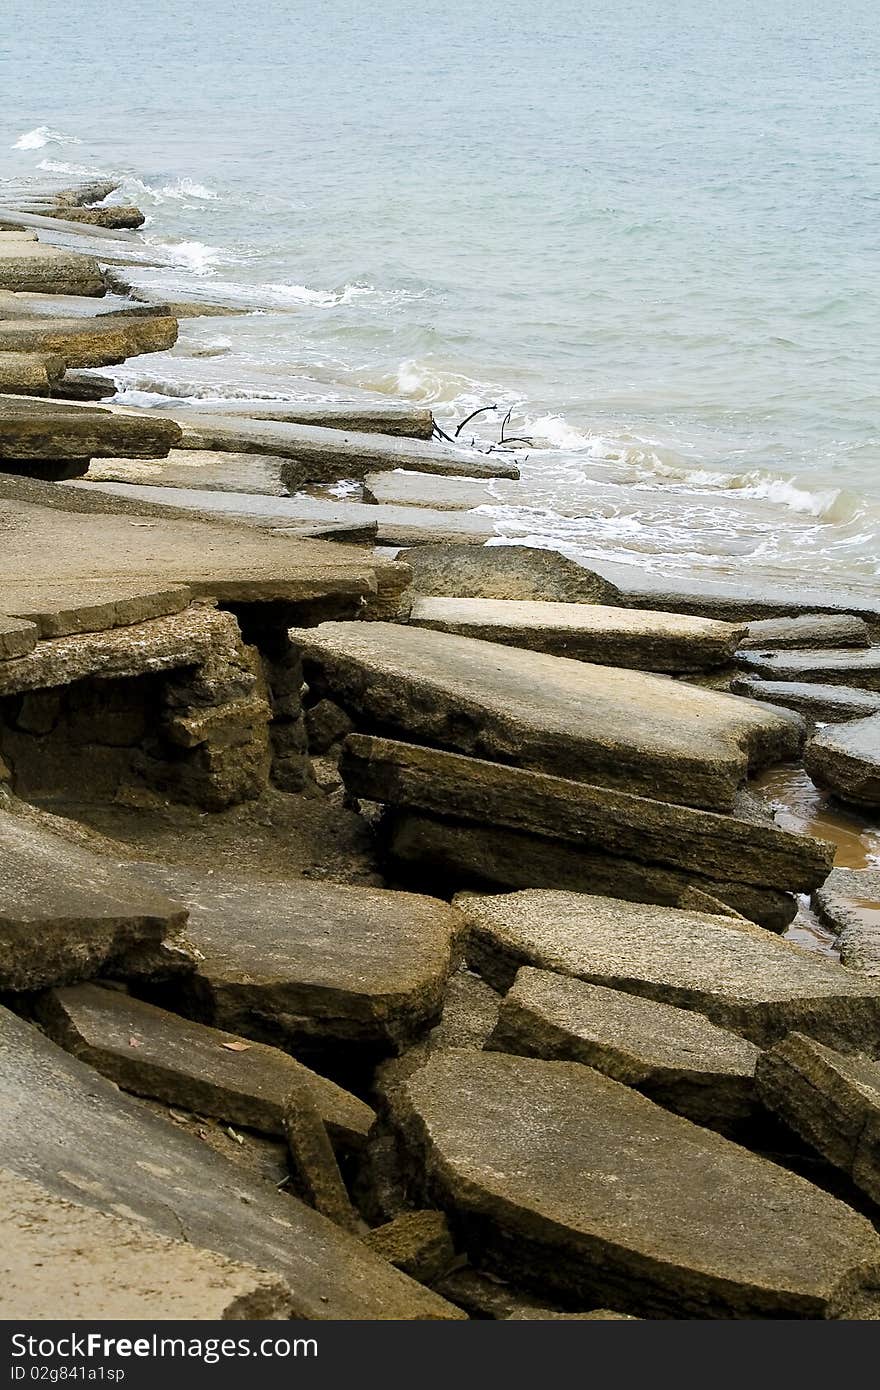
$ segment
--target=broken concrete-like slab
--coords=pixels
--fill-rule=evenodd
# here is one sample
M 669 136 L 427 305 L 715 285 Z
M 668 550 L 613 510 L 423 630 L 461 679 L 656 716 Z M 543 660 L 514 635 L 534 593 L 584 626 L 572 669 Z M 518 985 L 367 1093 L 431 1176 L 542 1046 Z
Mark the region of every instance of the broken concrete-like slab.
M 109 366 L 148 352 L 164 351 L 174 346 L 178 331 L 177 320 L 171 316 L 111 314 L 88 319 L 74 318 L 36 318 L 0 319 L 0 351 L 17 352 L 57 353 L 66 360 L 68 367 L 80 368 Z
M 742 650 L 738 655 L 739 664 L 750 672 L 765 679 L 778 681 L 809 682 L 855 687 L 860 689 L 880 691 L 880 646 L 865 648 L 847 648 L 819 650 L 752 651 Z
M 406 1082 L 398 1119 L 412 1160 L 426 1171 L 429 1194 L 450 1213 L 460 1240 L 500 1275 L 556 1291 L 572 1307 L 607 1303 L 623 1311 L 651 1316 L 856 1318 L 877 1316 L 880 1240 L 868 1221 L 800 1177 L 665 1109 L 587 1066 L 490 1053 L 452 1051 L 435 1056 Z
M 743 649 L 775 649 L 798 648 L 804 649 L 866 647 L 870 644 L 870 630 L 867 623 L 857 615 L 841 614 L 802 614 L 786 618 L 774 618 L 749 622 L 746 636 L 741 645 Z
M 880 868 L 854 869 L 834 869 L 823 885 L 813 894 L 812 902 L 821 922 L 835 933 L 842 963 L 855 971 L 874 977 L 880 977 Z
M 661 677 L 505 647 L 462 636 L 384 623 L 327 623 L 315 629 L 292 629 L 290 638 L 303 649 L 307 681 L 318 696 L 328 696 L 376 730 L 398 733 L 472 755 L 622 789 L 652 798 L 729 810 L 749 767 L 781 759 L 799 748 L 802 726 L 794 715 Z
M 50 1037 L 124 1089 L 202 1115 L 214 1116 L 228 1123 L 278 1135 L 283 1134 L 283 1109 L 290 1092 L 304 1086 L 336 1146 L 346 1151 L 360 1149 L 376 1117 L 368 1105 L 279 1050 L 174 1015 L 114 989 L 85 985 L 56 990 L 38 1000 L 38 1017 Z
M 286 1319 L 292 1299 L 281 1278 L 152 1232 L 139 1223 L 55 1197 L 39 1185 L 0 1169 L 0 1194 L 6 1238 L 0 1256 L 0 1318 L 16 1321 L 50 1320 L 147 1320 Z
M 650 1097 L 655 1102 L 702 1125 L 728 1132 L 755 1118 L 757 1110 L 754 1077 L 759 1051 L 752 1043 L 709 1022 L 703 1015 L 544 970 L 522 967 L 502 1004 L 498 1023 L 487 1046 L 493 1050 L 553 1060 L 581 1062 Z
M 166 587 L 144 581 L 140 583 L 83 579 L 74 583 L 49 579 L 26 586 L 17 586 L 11 600 L 19 618 L 27 619 L 41 639 L 47 639 L 126 626 L 182 612 L 190 603 L 191 591 L 182 585 Z
M 344 746 L 339 770 L 350 794 L 370 801 L 528 832 L 602 850 L 614 856 L 674 866 L 710 879 L 805 891 L 822 883 L 833 865 L 833 848 L 809 836 L 794 834 L 755 814 L 749 797 L 740 793 L 731 816 L 654 800 L 617 790 L 388 739 L 352 733 Z
M 460 918 L 445 902 L 379 889 L 293 879 L 268 881 L 198 873 L 157 865 L 143 865 L 140 870 L 155 884 L 179 896 L 191 910 L 186 935 L 201 955 L 186 1008 L 204 1021 L 257 1040 L 278 1042 L 302 1052 L 339 1045 L 356 1059 L 356 1043 L 390 1052 L 414 1038 L 439 1015 Z
M 186 412 L 178 412 L 175 418 L 197 421 L 203 415 L 228 419 L 246 418 L 300 424 L 349 432 L 358 432 L 430 440 L 435 426 L 431 409 L 397 402 L 339 404 L 320 401 L 302 401 L 241 399 L 203 402 Z
M 57 355 L 20 352 L 0 352 L 0 392 L 7 393 L 46 396 L 57 386 L 64 372 L 65 364 L 63 357 Z
M 357 1235 L 361 1232 L 362 1224 L 350 1201 L 325 1125 L 310 1088 L 303 1083 L 294 1082 L 284 1102 L 282 1110 L 282 1125 L 288 1152 L 290 1176 L 294 1191 L 311 1206 L 343 1229 Z
M 418 626 L 595 663 L 658 672 L 693 672 L 730 662 L 744 629 L 730 624 L 679 615 L 613 607 L 597 604 L 416 596 L 409 621 Z
M 731 682 L 732 693 L 794 709 L 808 720 L 833 723 L 862 718 L 880 712 L 880 691 L 859 690 L 851 687 L 804 682 L 770 681 L 752 677 L 738 676 Z
M 78 459 L 123 453 L 139 457 L 162 457 L 179 441 L 179 428 L 173 421 L 154 415 L 135 416 L 114 414 L 98 406 L 85 407 L 50 401 L 0 395 L 0 459 L 8 462 L 21 459 Z
M 39 242 L 7 242 L 0 245 L 0 289 L 57 293 L 69 293 L 90 296 L 104 296 L 107 288 L 97 261 L 91 258 L 67 251 Z
M 142 880 L 138 874 L 4 810 L 0 815 L 0 991 L 28 991 L 88 978 L 140 946 L 158 946 L 165 936 L 179 931 L 186 919 L 186 909 Z
M 473 550 L 450 544 L 420 546 L 405 556 L 413 571 L 413 586 L 420 593 L 428 596 L 578 603 L 615 604 L 618 600 L 616 588 L 599 575 L 554 551 L 523 546 L 499 545 Z
M 35 646 L 39 636 L 39 628 L 32 622 L 23 620 L 17 616 L 0 615 L 0 660 L 6 660 L 27 655 Z
M 164 1119 L 152 1116 L 142 1102 L 126 1097 L 115 1086 L 8 1011 L 0 1009 L 0 1121 L 4 1136 L 3 1165 L 7 1170 L 46 1187 L 53 1195 L 139 1222 L 139 1227 L 262 1269 L 282 1278 L 290 1291 L 293 1317 L 321 1319 L 396 1319 L 456 1317 L 458 1313 L 440 1297 L 412 1281 L 305 1205 L 254 1177 Z
M 445 1214 L 436 1210 L 427 1209 L 406 1212 L 390 1222 L 370 1231 L 365 1238 L 366 1245 L 401 1270 L 420 1282 L 431 1283 L 443 1277 L 455 1263 L 456 1258 Z
M 736 918 L 574 893 L 534 890 L 499 896 L 457 895 L 454 901 L 467 920 L 467 960 L 496 988 L 509 988 L 520 965 L 528 964 L 679 1007 L 695 1009 L 714 1022 L 765 1048 L 795 1029 L 848 1051 L 875 1046 L 880 1018 L 880 983 L 845 969 L 833 961 Z
M 840 1053 L 796 1032 L 759 1057 L 756 1075 L 757 1088 L 765 1104 L 826 1159 L 844 1172 L 871 1201 L 880 1206 L 880 1063 L 862 1055 L 853 1056 Z
M 819 732 L 807 743 L 804 756 L 804 765 L 809 775 L 816 784 L 829 790 L 842 801 L 863 807 L 880 807 L 880 713 L 841 725 L 830 725 Z
M 291 490 L 287 481 L 291 476 L 291 466 L 288 460 L 276 456 L 226 452 L 172 449 L 162 462 L 145 462 L 124 458 L 108 458 L 92 461 L 85 481 L 97 483 L 117 482 L 167 489 L 176 488 L 282 497 L 288 497 Z

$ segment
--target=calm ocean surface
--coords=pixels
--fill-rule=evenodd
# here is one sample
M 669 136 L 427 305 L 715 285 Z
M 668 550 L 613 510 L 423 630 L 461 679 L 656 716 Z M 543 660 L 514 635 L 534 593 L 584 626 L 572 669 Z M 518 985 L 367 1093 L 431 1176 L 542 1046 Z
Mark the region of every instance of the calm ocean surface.
M 119 384 L 146 401 L 161 395 L 391 395 L 431 404 L 444 426 L 489 401 L 513 409 L 512 428 L 534 441 L 522 470 L 533 509 L 524 516 L 536 540 L 667 571 L 694 568 L 875 586 L 880 560 L 880 14 L 868 0 L 743 0 L 734 7 L 716 0 L 572 0 L 406 3 L 177 2 L 6 0 L 0 47 L 0 179 L 63 173 L 125 175 L 118 201 L 135 200 L 150 216 L 145 233 L 168 265 L 132 272 L 135 280 L 173 296 L 220 298 L 262 313 L 186 322 L 176 351 L 119 368 Z M 482 437 L 497 438 L 498 420 L 487 416 Z

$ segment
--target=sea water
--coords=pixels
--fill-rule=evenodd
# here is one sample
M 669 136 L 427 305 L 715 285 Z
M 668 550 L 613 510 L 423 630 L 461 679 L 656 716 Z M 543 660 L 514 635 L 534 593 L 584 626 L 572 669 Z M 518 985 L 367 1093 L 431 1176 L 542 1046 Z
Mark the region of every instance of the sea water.
M 524 522 L 533 542 L 666 572 L 719 573 L 876 589 L 880 524 L 880 272 L 880 19 L 870 0 L 742 0 L 734 5 L 716 0 L 489 0 L 473 2 L 230 0 L 5 1 L 0 39 L 0 180 L 115 175 L 122 185 L 111 201 L 136 202 L 147 214 L 145 255 L 163 263 L 124 271 L 156 294 L 241 305 L 244 317 L 185 320 L 177 349 L 117 368 L 118 384 L 133 401 L 257 395 L 337 399 L 393 397 L 430 405 L 446 430 L 482 405 L 494 405 L 466 431 L 488 444 L 505 431 L 519 437 L 526 507 L 488 506 L 498 531 Z

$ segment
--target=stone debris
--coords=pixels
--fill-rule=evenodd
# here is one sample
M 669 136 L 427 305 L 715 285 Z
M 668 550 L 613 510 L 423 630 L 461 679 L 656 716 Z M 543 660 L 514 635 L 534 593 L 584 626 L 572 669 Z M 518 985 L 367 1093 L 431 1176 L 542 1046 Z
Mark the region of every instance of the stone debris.
M 791 714 L 651 675 L 510 648 L 467 637 L 383 623 L 342 623 L 292 631 L 291 638 L 302 648 L 308 683 L 369 725 L 490 760 L 509 762 L 535 770 L 621 788 L 657 799 L 724 810 L 730 809 L 749 768 L 794 754 L 801 742 L 802 724 Z
M 4 661 L 28 655 L 33 650 L 40 635 L 38 627 L 34 622 L 17 617 L 0 614 L 0 660 Z
M 25 619 L 42 640 L 120 628 L 180 613 L 190 605 L 191 591 L 183 585 L 164 586 L 146 581 L 138 583 L 101 580 L 54 581 L 49 579 L 15 587 L 11 597 L 4 596 L 2 601 L 13 607 L 18 619 Z M 25 654 L 6 652 L 0 647 L 0 654 L 7 656 Z
M 362 1149 L 376 1117 L 369 1106 L 283 1052 L 175 1015 L 114 989 L 85 985 L 53 991 L 40 999 L 36 1008 L 42 1026 L 57 1043 L 91 1065 L 124 1089 L 202 1115 L 276 1135 L 284 1135 L 284 1109 L 289 1096 L 305 1091 L 334 1144 L 346 1153 Z
M 821 922 L 836 934 L 841 962 L 851 969 L 880 979 L 880 868 L 852 869 L 834 869 L 823 885 L 813 893 L 812 903 Z
M 290 1175 L 295 1191 L 307 1204 L 342 1228 L 356 1235 L 361 1229 L 360 1221 L 350 1202 L 322 1116 L 314 1099 L 312 1087 L 294 1082 L 282 1106 L 282 1128 L 287 1147 L 291 1171 Z
M 46 396 L 54 392 L 64 374 L 65 366 L 64 358 L 59 355 L 17 352 L 0 352 L 0 393 L 7 393 Z
M 847 614 L 801 614 L 788 618 L 774 618 L 755 621 L 748 624 L 746 635 L 739 645 L 744 649 L 830 648 L 865 647 L 870 646 L 870 628 L 863 618 Z
M 33 1182 L 0 1169 L 0 1201 L 4 1214 L 4 1240 L 0 1258 L 0 1317 L 12 1321 L 218 1320 L 285 1319 L 290 1316 L 291 1296 L 283 1280 L 205 1249 L 155 1233 L 136 1220 L 94 1210 L 53 1195 Z
M 432 1284 L 446 1276 L 456 1262 L 456 1256 L 445 1213 L 435 1210 L 422 1210 L 404 1213 L 392 1221 L 370 1231 L 364 1239 L 368 1247 L 420 1283 Z
M 38 242 L 12 240 L 0 244 L 0 289 L 95 296 L 104 296 L 107 288 L 97 260 Z
M 531 965 L 664 1003 L 696 1010 L 714 1023 L 766 1048 L 795 1028 L 825 1043 L 851 1051 L 875 1046 L 880 1015 L 880 983 L 859 975 L 824 957 L 739 919 L 580 894 L 535 890 L 500 896 L 456 895 L 455 902 L 467 922 L 467 960 L 494 988 L 507 990 L 521 965 Z
M 880 691 L 880 645 L 867 648 L 846 648 L 821 650 L 741 651 L 738 658 L 741 666 L 758 677 L 772 681 L 808 682 L 855 687 L 863 690 Z
M 511 545 L 483 547 L 477 550 L 449 544 L 420 546 L 406 557 L 412 568 L 414 588 L 422 595 L 479 599 L 615 604 L 618 600 L 617 589 L 599 575 L 554 551 Z
M 703 1015 L 544 970 L 522 967 L 503 1002 L 498 1022 L 487 1047 L 494 1050 L 548 1059 L 583 1063 L 648 1096 L 657 1103 L 700 1124 L 726 1132 L 737 1130 L 756 1117 L 754 1076 L 759 1049 L 744 1039 L 709 1022 Z
M 759 1057 L 756 1075 L 757 1088 L 764 1103 L 804 1140 L 849 1177 L 872 1202 L 880 1207 L 880 1063 L 862 1055 L 845 1055 L 794 1032 Z
M 818 732 L 807 744 L 804 756 L 805 767 L 814 783 L 831 791 L 842 801 L 866 808 L 880 807 L 880 713 L 841 725 L 831 725 Z
M 433 597 L 415 597 L 409 621 L 418 626 L 600 664 L 649 671 L 677 673 L 699 671 L 731 661 L 744 628 L 711 620 L 581 603 Z
M 424 1172 L 427 1194 L 451 1214 L 466 1249 L 478 1249 L 484 1264 L 504 1277 L 550 1290 L 577 1308 L 605 1303 L 641 1316 L 876 1318 L 880 1239 L 866 1219 L 798 1176 L 669 1111 L 587 1066 L 486 1052 L 450 1051 L 434 1057 L 406 1082 L 400 1122 L 410 1159 Z
M 808 720 L 836 723 L 880 713 L 880 691 L 861 690 L 846 686 L 770 680 L 739 676 L 732 680 L 731 689 L 733 693 L 791 708 Z

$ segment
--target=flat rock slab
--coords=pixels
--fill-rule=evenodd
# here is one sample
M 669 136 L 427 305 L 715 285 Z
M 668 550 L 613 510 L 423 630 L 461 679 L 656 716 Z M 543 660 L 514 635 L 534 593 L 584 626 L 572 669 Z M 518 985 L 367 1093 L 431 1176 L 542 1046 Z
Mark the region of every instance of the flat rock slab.
M 831 725 L 822 730 L 809 741 L 805 750 L 804 761 L 807 772 L 815 783 L 831 791 L 842 801 L 869 808 L 880 807 L 880 713 L 841 725 Z
M 277 1049 L 185 1019 L 113 989 L 84 985 L 54 991 L 42 997 L 37 1006 L 41 1023 L 54 1040 L 126 1090 L 233 1124 L 277 1135 L 283 1134 L 283 1110 L 288 1097 L 302 1087 L 312 1100 L 335 1145 L 349 1152 L 363 1147 L 376 1115 L 360 1100 Z
M 829 959 L 738 919 L 588 895 L 535 890 L 500 896 L 457 895 L 455 901 L 468 923 L 468 961 L 496 988 L 509 988 L 520 965 L 528 964 L 701 1013 L 721 1027 L 730 1029 L 764 1048 L 794 1029 L 848 1050 L 875 1046 L 880 1018 L 880 984 L 841 967 Z
M 754 621 L 749 624 L 746 636 L 741 645 L 744 649 L 830 648 L 867 647 L 870 643 L 870 630 L 866 622 L 858 616 L 845 614 L 803 614 L 787 618 L 776 618 Z
M 76 459 L 123 453 L 141 457 L 162 457 L 179 441 L 179 428 L 173 421 L 157 416 L 122 416 L 96 407 L 81 407 L 57 402 L 0 396 L 0 460 L 37 459 Z
M 839 722 L 862 718 L 880 712 L 880 691 L 861 690 L 845 686 L 770 680 L 739 676 L 732 681 L 731 688 L 733 693 L 793 709 L 807 719 L 815 721 Z
M 353 733 L 345 743 L 339 770 L 350 794 L 375 802 L 534 833 L 605 851 L 614 856 L 670 865 L 711 878 L 802 891 L 822 883 L 833 865 L 833 848 L 811 837 L 790 832 L 757 815 L 745 794 L 738 798 L 734 815 L 725 815 L 649 799 L 612 789 L 392 740 Z
M 641 611 L 595 604 L 469 598 L 415 597 L 409 621 L 418 626 L 595 663 L 650 671 L 679 673 L 703 670 L 731 661 L 744 629 L 730 624 L 679 615 Z
M 144 1229 L 138 1222 L 99 1212 L 52 1195 L 37 1184 L 0 1169 L 0 1193 L 6 1237 L 0 1257 L 0 1317 L 6 1320 L 150 1320 L 281 1319 L 287 1317 L 292 1299 L 282 1279 Z
M 880 867 L 859 870 L 835 869 L 820 888 L 813 894 L 812 903 L 821 921 L 835 933 L 842 963 L 852 969 L 873 977 L 880 977 Z
M 526 546 L 504 545 L 489 546 L 476 550 L 449 543 L 418 547 L 405 557 L 413 570 L 413 586 L 420 593 L 428 596 L 578 603 L 617 603 L 617 592 L 613 585 L 594 572 L 555 552 Z
M 552 1060 L 581 1062 L 646 1095 L 659 1104 L 704 1125 L 724 1131 L 734 1129 L 756 1115 L 754 1076 L 759 1050 L 752 1043 L 709 1022 L 703 1015 L 550 972 L 523 966 L 503 1002 L 497 1026 L 488 1045 L 490 1049 Z
M 462 636 L 390 624 L 327 623 L 316 629 L 292 629 L 292 639 L 303 648 L 309 684 L 380 730 L 400 733 L 473 755 L 623 789 L 659 799 L 729 809 L 749 766 L 790 756 L 801 742 L 801 721 L 787 713 L 659 677 L 501 646 Z
M 18 617 L 0 614 L 0 659 L 5 660 L 27 655 L 35 646 L 39 636 L 39 629 L 32 621 L 24 621 Z
M 0 357 L 0 392 L 47 396 L 58 383 L 65 370 L 65 360 L 58 355 L 48 354 L 1 352 Z
M 37 319 L 29 318 L 0 320 L 0 351 L 51 353 L 61 354 L 69 367 L 77 368 L 106 366 L 120 363 L 131 357 L 150 352 L 167 350 L 176 343 L 178 329 L 177 320 L 171 316 L 110 314 L 85 320 L 80 318 Z
M 95 483 L 116 482 L 171 489 L 177 488 L 286 497 L 292 492 L 286 480 L 291 477 L 291 466 L 288 460 L 276 456 L 227 452 L 173 449 L 162 462 L 146 462 L 123 458 L 109 458 L 92 461 L 86 480 Z
M 279 422 L 294 423 L 351 432 L 359 432 L 430 440 L 434 429 L 433 414 L 429 408 L 411 406 L 403 403 L 349 404 L 328 403 L 319 401 L 234 400 L 193 407 L 192 411 L 178 413 L 176 418 L 189 421 L 206 413 L 213 418 L 236 419 L 240 417 Z
M 465 478 L 441 478 L 435 475 L 399 470 L 366 474 L 363 480 L 364 500 L 372 504 L 413 506 L 443 511 L 465 511 L 484 506 L 497 506 L 510 502 L 528 505 L 526 494 L 520 482 L 498 479 L 485 481 Z
M 421 472 L 470 477 L 519 477 L 516 465 L 496 454 L 486 454 L 470 449 L 459 450 L 435 444 L 339 429 L 330 429 L 284 422 L 181 412 L 177 417 L 183 429 L 183 447 L 214 450 L 219 449 L 272 454 L 285 457 L 299 464 L 302 482 L 331 482 L 339 479 L 359 478 L 376 469 L 411 468 Z
M 53 293 L 70 293 L 91 296 L 103 296 L 107 288 L 97 260 L 38 242 L 12 242 L 0 244 L 0 288 L 12 290 L 29 290 Z
M 496 533 L 494 521 L 478 513 L 453 516 L 410 507 L 378 507 L 350 501 L 334 501 L 306 496 L 284 497 L 222 489 L 90 481 L 73 485 L 82 490 L 99 488 L 103 492 L 135 502 L 156 502 L 210 515 L 225 516 L 272 529 L 272 533 L 282 538 L 299 536 L 305 529 L 367 527 L 382 545 L 412 545 L 438 536 L 451 537 L 466 544 L 479 546 Z
M 796 1032 L 760 1056 L 755 1075 L 762 1101 L 826 1159 L 847 1174 L 872 1202 L 880 1206 L 880 1063 L 862 1055 L 845 1055 Z
M 186 919 L 186 910 L 131 871 L 87 849 L 6 811 L 0 811 L 0 990 L 15 992 L 86 979 L 138 947 L 157 947 L 165 936 L 179 931 Z
M 4 1131 L 4 1168 L 47 1188 L 55 1196 L 138 1222 L 141 1228 L 270 1272 L 290 1289 L 292 1316 L 318 1319 L 455 1318 L 457 1312 L 436 1295 L 407 1278 L 314 1211 L 260 1179 L 254 1179 L 200 1141 L 150 1113 L 141 1102 L 128 1097 L 84 1063 L 72 1057 L 20 1019 L 5 1010 L 0 1011 L 0 1122 Z
M 460 918 L 448 905 L 433 899 L 378 889 L 297 880 L 265 881 L 207 876 L 155 865 L 141 865 L 141 871 L 158 886 L 179 896 L 190 910 L 187 937 L 201 954 L 195 979 L 194 1008 L 205 1021 L 252 1038 L 309 1046 L 364 1043 L 391 1051 L 411 1040 L 439 1015 Z
M 868 1221 L 803 1179 L 674 1114 L 587 1066 L 484 1052 L 451 1051 L 434 1057 L 405 1083 L 399 1119 L 411 1155 L 426 1168 L 430 1193 L 448 1211 L 465 1243 L 505 1276 L 553 1290 L 574 1307 L 600 1303 L 642 1315 L 709 1318 L 876 1317 L 880 1241 Z
M 880 646 L 863 649 L 791 650 L 777 652 L 767 651 L 742 651 L 737 655 L 741 665 L 756 675 L 769 680 L 818 683 L 854 687 L 866 690 L 880 691 Z
M 180 585 L 167 587 L 146 582 L 132 583 L 82 580 L 73 583 L 48 580 L 17 586 L 11 599 L 19 619 L 25 619 L 42 640 L 80 633 L 104 631 L 178 613 L 189 605 L 191 594 L 187 587 Z M 0 654 L 17 655 L 22 653 L 4 653 L 0 635 Z M 0 633 L 5 620 L 0 618 Z

